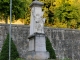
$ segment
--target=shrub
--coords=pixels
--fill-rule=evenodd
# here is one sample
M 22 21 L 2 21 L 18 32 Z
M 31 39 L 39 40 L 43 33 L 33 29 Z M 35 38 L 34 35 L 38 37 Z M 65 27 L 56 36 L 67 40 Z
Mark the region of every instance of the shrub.
M 69 58 L 65 58 L 63 59 L 59 59 L 62 60 L 72 60 Z
M 14 59 L 17 60 L 23 60 L 25 59 L 19 58 Z
M 47 36 L 46 39 L 46 48 L 50 55 L 50 58 L 48 59 L 56 59 L 55 51 L 53 49 L 49 39 L 48 38 Z
M 8 33 L 6 40 L 4 42 L 2 47 L 0 60 L 9 60 L 9 35 Z M 19 57 L 19 55 L 15 45 L 13 42 L 12 38 L 11 40 L 11 60 L 13 60 Z

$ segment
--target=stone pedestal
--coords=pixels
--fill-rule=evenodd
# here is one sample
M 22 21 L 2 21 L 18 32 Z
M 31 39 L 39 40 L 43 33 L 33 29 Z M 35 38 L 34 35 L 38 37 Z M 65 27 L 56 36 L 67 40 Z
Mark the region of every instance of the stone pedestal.
M 43 18 L 43 13 L 45 12 L 42 11 L 42 7 L 44 4 L 38 1 L 33 1 L 31 5 L 30 4 L 31 10 L 31 16 L 30 29 L 29 43 L 29 51 L 26 56 L 27 59 L 27 60 L 31 59 L 35 59 L 33 60 L 38 59 L 43 60 L 44 59 L 48 59 L 49 58 L 49 54 L 46 50 L 46 41 L 44 32 L 44 28 L 45 18 Z
M 29 51 L 27 55 L 27 59 L 32 59 L 30 58 L 35 59 L 48 59 L 49 57 L 49 52 L 46 51 L 46 47 L 45 34 L 41 33 L 34 33 L 33 35 L 29 36 Z

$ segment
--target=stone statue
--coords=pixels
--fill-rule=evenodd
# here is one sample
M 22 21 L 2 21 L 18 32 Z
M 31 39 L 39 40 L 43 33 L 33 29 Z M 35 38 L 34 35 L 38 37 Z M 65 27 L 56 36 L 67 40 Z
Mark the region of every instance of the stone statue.
M 35 24 L 35 31 L 39 33 L 44 33 L 44 28 L 45 18 L 43 18 L 44 11 L 43 13 L 39 8 L 37 12 L 34 11 L 34 7 L 33 9 L 33 13 Z M 37 9 L 36 8 L 36 10 L 37 10 Z M 40 11 L 39 12 L 39 10 L 40 10 Z

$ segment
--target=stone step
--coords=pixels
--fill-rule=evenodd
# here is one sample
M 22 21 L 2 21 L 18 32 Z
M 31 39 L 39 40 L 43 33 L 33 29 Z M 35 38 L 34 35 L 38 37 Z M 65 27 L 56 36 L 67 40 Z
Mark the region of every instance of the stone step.
M 2 45 L 2 41 L 0 41 L 0 49 Z
M 0 50 L 1 52 L 1 47 Z
M 1 52 L 2 43 L 0 40 L 0 50 Z

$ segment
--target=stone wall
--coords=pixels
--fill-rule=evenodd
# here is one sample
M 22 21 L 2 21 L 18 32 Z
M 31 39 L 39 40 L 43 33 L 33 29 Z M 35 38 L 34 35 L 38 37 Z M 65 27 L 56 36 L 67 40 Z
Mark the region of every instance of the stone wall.
M 12 25 L 12 31 L 11 35 L 12 33 L 12 38 L 17 47 L 17 49 L 21 57 L 22 57 L 26 56 L 24 54 L 28 52 L 28 42 L 29 30 L 29 26 L 24 26 L 26 25 L 22 26 L 24 25 Z M 9 33 L 9 25 L 5 25 L 1 24 L 0 27 L 0 51 L 2 46 L 2 45 L 5 39 L 6 39 L 7 33 Z
M 70 58 L 72 60 L 79 60 L 80 58 L 80 31 L 79 30 L 67 29 L 53 28 L 51 28 L 45 27 L 45 34 L 50 40 L 55 51 L 56 55 L 56 57 L 60 59 L 61 58 Z M 12 25 L 12 37 L 14 41 L 14 42 L 16 45 L 19 53 L 21 57 L 25 57 L 26 59 L 26 54 L 28 51 L 28 43 L 29 39 L 28 41 L 29 31 L 29 26 L 25 25 Z M 9 25 L 0 24 L 0 50 L 1 52 L 1 48 L 4 41 L 8 32 L 9 32 Z
M 61 58 L 70 58 L 72 60 L 80 60 L 80 31 L 79 30 L 65 29 L 61 29 L 55 28 L 57 29 L 51 28 L 48 28 L 44 30 L 48 30 L 46 32 L 48 37 L 50 40 L 52 44 L 54 49 L 55 49 L 56 57 L 60 59 Z

